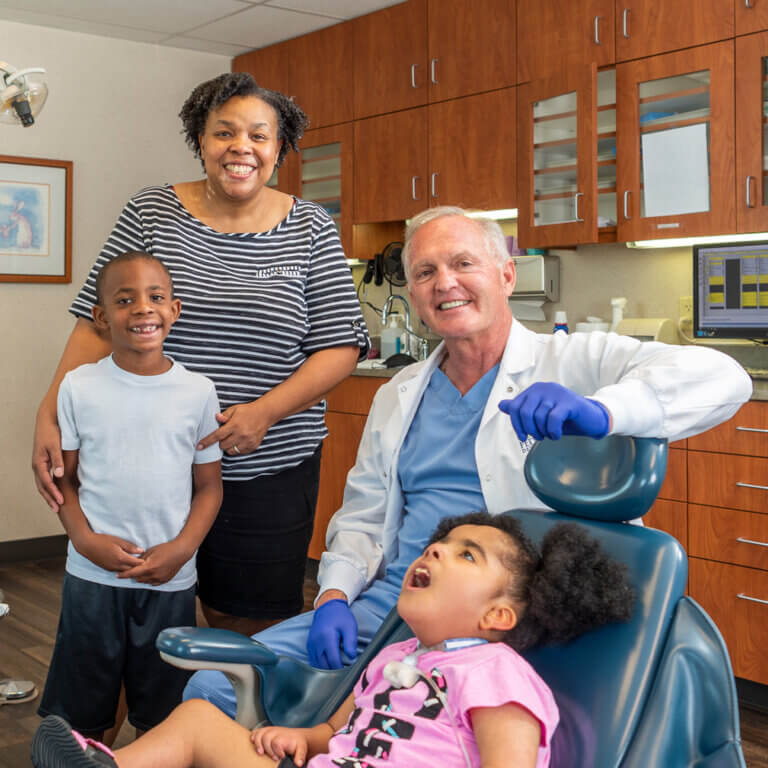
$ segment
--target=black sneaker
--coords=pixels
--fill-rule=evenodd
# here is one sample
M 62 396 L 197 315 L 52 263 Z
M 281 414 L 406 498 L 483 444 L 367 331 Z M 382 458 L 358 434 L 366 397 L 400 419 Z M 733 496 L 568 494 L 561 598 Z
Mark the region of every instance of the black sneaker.
M 118 768 L 112 752 L 108 747 L 92 739 L 84 737 L 76 731 L 63 719 L 57 716 L 48 716 L 42 722 L 34 735 L 31 746 L 31 760 L 34 768 L 96 768 L 101 767 Z

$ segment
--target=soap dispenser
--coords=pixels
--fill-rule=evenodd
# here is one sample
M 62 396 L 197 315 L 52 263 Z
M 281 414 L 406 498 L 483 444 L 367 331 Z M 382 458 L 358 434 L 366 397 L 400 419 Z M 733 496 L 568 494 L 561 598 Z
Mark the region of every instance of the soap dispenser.
M 615 332 L 619 324 L 623 319 L 623 313 L 627 303 L 627 299 L 624 297 L 616 297 L 611 299 L 612 317 L 611 325 L 609 331 L 611 332 Z

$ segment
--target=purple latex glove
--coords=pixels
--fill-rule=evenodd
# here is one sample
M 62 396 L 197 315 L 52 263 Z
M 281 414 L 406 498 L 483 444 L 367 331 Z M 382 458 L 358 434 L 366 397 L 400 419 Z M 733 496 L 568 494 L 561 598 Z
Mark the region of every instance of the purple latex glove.
M 499 406 L 500 410 L 509 415 L 513 426 L 520 440 L 524 442 L 529 434 L 539 441 L 545 438 L 556 440 L 565 435 L 578 435 L 602 438 L 608 433 L 610 426 L 610 415 L 606 407 L 597 401 L 586 398 L 554 382 L 537 382 L 527 388 L 513 399 L 500 401 Z
M 343 666 L 341 657 L 340 646 L 351 660 L 357 656 L 357 641 L 358 633 L 357 622 L 346 601 L 342 599 L 332 599 L 316 609 L 307 642 L 307 647 L 310 664 L 314 667 L 322 669 L 339 669 Z

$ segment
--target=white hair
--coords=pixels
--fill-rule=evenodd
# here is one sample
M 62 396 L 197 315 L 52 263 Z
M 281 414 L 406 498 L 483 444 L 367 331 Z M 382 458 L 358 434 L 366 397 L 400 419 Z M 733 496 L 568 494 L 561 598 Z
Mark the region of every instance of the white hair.
M 492 219 L 479 217 L 470 217 L 467 210 L 456 206 L 437 206 L 424 210 L 408 221 L 405 233 L 405 240 L 401 258 L 406 276 L 410 280 L 410 252 L 412 240 L 418 230 L 424 225 L 436 219 L 446 217 L 463 217 L 478 225 L 483 233 L 487 255 L 495 259 L 500 270 L 510 258 L 504 234 L 498 222 Z

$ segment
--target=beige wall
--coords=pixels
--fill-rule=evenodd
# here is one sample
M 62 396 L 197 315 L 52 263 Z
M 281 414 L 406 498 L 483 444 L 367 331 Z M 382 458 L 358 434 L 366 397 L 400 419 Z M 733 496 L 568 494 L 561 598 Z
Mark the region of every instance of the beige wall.
M 199 165 L 184 144 L 177 115 L 184 99 L 195 84 L 230 69 L 230 59 L 226 57 L 7 22 L 0 24 L 0 58 L 19 68 L 42 66 L 48 70 L 49 99 L 36 124 L 28 129 L 0 123 L 0 154 L 70 160 L 74 163 L 72 284 L 62 285 L 0 283 L 0 323 L 3 327 L 0 361 L 0 542 L 62 533 L 58 521 L 35 492 L 29 464 L 32 426 L 37 405 L 48 384 L 74 320 L 66 311 L 127 198 L 141 187 L 155 183 L 182 181 L 200 176 Z

